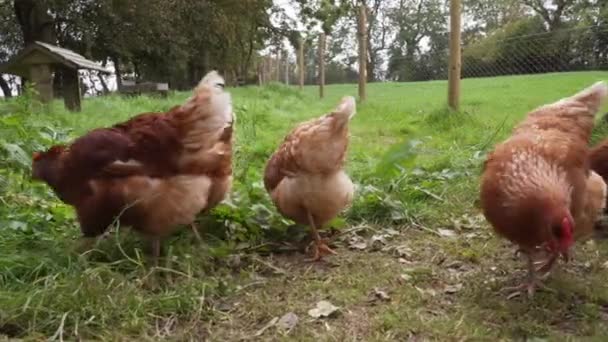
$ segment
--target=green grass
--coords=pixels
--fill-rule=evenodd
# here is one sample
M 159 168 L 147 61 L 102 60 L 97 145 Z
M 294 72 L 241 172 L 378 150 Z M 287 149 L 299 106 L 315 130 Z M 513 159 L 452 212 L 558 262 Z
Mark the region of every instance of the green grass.
M 277 85 L 231 89 L 237 117 L 235 186 L 229 200 L 201 220 L 207 243 L 201 247 L 186 228 L 165 244 L 167 271 L 153 275 L 145 264 L 140 237 L 124 228 L 84 256 L 74 252 L 74 241 L 80 234 L 71 208 L 61 204 L 45 185 L 29 181 L 29 154 L 36 149 L 69 140 L 93 128 L 113 124 L 140 112 L 165 110 L 185 100 L 187 93 L 172 94 L 168 99 L 107 97 L 87 99 L 80 114 L 66 113 L 59 101 L 45 110 L 26 98 L 0 103 L 0 336 L 34 339 L 60 338 L 156 340 L 160 339 L 237 340 L 248 337 L 266 340 L 332 341 L 355 340 L 376 341 L 418 339 L 430 340 L 577 339 L 605 340 L 608 336 L 608 278 L 604 264 L 608 259 L 608 246 L 603 240 L 577 245 L 574 262 L 559 267 L 546 282 L 556 293 L 540 292 L 533 300 L 507 299 L 497 289 L 517 282 L 523 274 L 523 264 L 514 258 L 511 245 L 495 237 L 475 207 L 480 167 L 486 152 L 509 134 L 511 127 L 533 108 L 571 94 L 599 80 L 608 78 L 606 71 L 463 80 L 460 113 L 446 111 L 446 82 L 369 84 L 369 101 L 359 105 L 353 124 L 347 170 L 358 186 L 355 202 L 330 232 L 340 254 L 321 264 L 308 264 L 300 249 L 308 233 L 278 216 L 261 185 L 261 172 L 268 157 L 295 123 L 320 115 L 334 107 L 343 95 L 355 95 L 356 85 L 328 86 L 326 99 L 318 100 L 316 88 L 308 87 L 303 92 Z M 268 322 L 291 311 L 299 316 L 299 323 L 288 335 L 272 327 L 256 335 Z M 306 312 L 323 298 L 340 307 L 339 316 L 315 321 Z M 369 301 L 375 287 L 390 295 L 389 301 Z M 353 240 L 368 242 L 368 248 L 360 251 L 349 248 Z M 597 127 L 593 141 L 606 137 L 606 127 Z M 440 228 L 454 231 L 454 238 L 438 234 Z M 382 237 L 383 242 L 369 243 Z

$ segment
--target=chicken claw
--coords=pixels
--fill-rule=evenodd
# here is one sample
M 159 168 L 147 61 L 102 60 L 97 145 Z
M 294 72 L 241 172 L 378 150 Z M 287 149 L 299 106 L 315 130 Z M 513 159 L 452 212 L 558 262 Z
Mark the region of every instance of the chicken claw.
M 531 253 L 533 251 L 517 250 L 527 257 L 528 273 L 524 282 L 518 286 L 501 288 L 500 292 L 511 292 L 507 297 L 507 299 L 511 299 L 521 295 L 523 291 L 527 292 L 528 299 L 532 299 L 535 293 L 537 288 L 545 290 L 549 292 L 555 292 L 554 290 L 549 288 L 541 282 L 546 278 L 554 263 L 557 258 L 557 255 L 552 255 L 546 263 L 538 269 L 536 269 L 536 263 Z M 539 271 L 541 271 L 541 277 L 537 276 Z
M 314 243 L 313 241 L 313 249 L 314 247 L 313 257 L 309 259 L 307 259 L 307 261 L 312 262 L 321 261 L 324 256 L 329 255 L 337 255 L 338 253 L 333 250 L 323 241 L 318 241 L 320 242 L 315 241 Z
M 323 256 L 332 254 L 337 256 L 337 253 L 327 246 L 327 244 L 320 236 L 317 230 L 316 224 L 312 215 L 308 210 L 307 215 L 310 226 L 312 232 L 314 253 L 312 259 L 308 259 L 308 261 L 313 262 L 320 261 L 323 257 Z
M 198 230 L 198 226 L 194 223 L 192 223 L 191 226 L 191 228 L 198 242 L 202 244 L 203 242 L 202 238 Z
M 521 284 L 517 286 L 507 287 L 502 288 L 500 292 L 510 292 L 510 294 L 505 297 L 509 300 L 519 296 L 525 291 L 527 293 L 528 299 L 532 299 L 537 289 L 541 289 L 551 293 L 556 291 L 552 289 L 541 283 L 541 279 L 536 278 L 532 280 L 528 279 Z

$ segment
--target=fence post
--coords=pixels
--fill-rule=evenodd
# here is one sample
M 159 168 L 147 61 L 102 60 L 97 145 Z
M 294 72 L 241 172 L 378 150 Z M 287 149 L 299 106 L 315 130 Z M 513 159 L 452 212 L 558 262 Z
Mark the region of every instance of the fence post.
M 282 52 L 280 47 L 281 46 L 277 47 L 276 60 L 276 73 L 275 77 L 276 77 L 275 81 L 278 83 L 279 82 L 281 82 L 281 71 L 282 67 L 281 63 L 282 59 Z
M 450 47 L 449 70 L 448 101 L 449 106 L 454 110 L 459 110 L 460 87 L 461 67 L 461 0 L 450 0 Z
M 271 56 L 269 53 L 264 59 L 264 69 L 263 76 L 264 74 L 263 80 L 264 78 L 264 84 L 270 83 L 269 82 L 271 78 L 272 65 Z
M 302 90 L 304 86 L 304 78 L 305 74 L 304 65 L 304 42 L 302 38 L 301 37 L 299 41 L 298 58 L 298 64 L 299 82 L 299 86 L 300 90 Z
M 285 56 L 285 77 L 285 84 L 288 85 L 289 85 L 290 81 L 289 79 L 290 77 L 289 72 L 290 74 L 290 65 L 288 55 L 286 51 Z
M 323 31 L 319 37 L 318 61 L 319 67 L 319 94 L 320 98 L 324 98 L 325 73 L 325 61 L 324 57 L 325 55 L 326 35 Z
M 359 26 L 358 30 L 359 42 L 359 97 L 361 102 L 365 101 L 367 97 L 366 93 L 367 73 L 367 30 L 366 5 L 360 5 L 359 12 Z

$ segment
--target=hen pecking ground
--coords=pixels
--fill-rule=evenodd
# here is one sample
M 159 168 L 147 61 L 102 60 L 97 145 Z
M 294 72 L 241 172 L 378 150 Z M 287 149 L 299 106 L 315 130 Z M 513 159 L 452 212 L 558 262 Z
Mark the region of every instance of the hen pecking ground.
M 0 337 L 74 339 L 163 339 L 345 341 L 508 339 L 575 339 L 583 336 L 604 341 L 608 335 L 608 243 L 600 240 L 577 245 L 573 262 L 559 267 L 546 282 L 553 292 L 540 292 L 532 301 L 521 298 L 506 299 L 497 289 L 517 282 L 523 275 L 522 263 L 514 257 L 512 247 L 494 236 L 476 207 L 479 171 L 486 152 L 509 134 L 511 127 L 532 108 L 570 94 L 608 76 L 603 71 L 464 80 L 462 113 L 445 111 L 446 82 L 371 84 L 368 103 L 358 105 L 359 112 L 353 123 L 347 170 L 358 187 L 354 206 L 332 225 L 330 236 L 340 254 L 315 265 L 304 261 L 307 232 L 278 217 L 262 187 L 261 172 L 268 156 L 294 124 L 332 109 L 342 95 L 357 93 L 354 85 L 329 86 L 326 100 L 318 101 L 315 88 L 306 88 L 303 93 L 280 85 L 233 89 L 237 118 L 237 139 L 235 167 L 236 188 L 228 201 L 200 222 L 207 244 L 201 248 L 187 228 L 166 244 L 164 270 L 153 276 L 143 264 L 140 239 L 121 228 L 85 257 L 71 251 L 78 233 L 72 209 L 61 204 L 44 186 L 29 182 L 29 152 L 52 143 L 65 141 L 92 128 L 107 125 L 140 112 L 166 109 L 186 98 L 186 93 L 175 94 L 165 100 L 146 98 L 122 99 L 115 96 L 85 100 L 83 114 L 64 113 L 59 102 L 45 110 L 22 100 L 0 104 L 0 320 Z M 599 126 L 593 140 L 608 136 L 606 127 Z

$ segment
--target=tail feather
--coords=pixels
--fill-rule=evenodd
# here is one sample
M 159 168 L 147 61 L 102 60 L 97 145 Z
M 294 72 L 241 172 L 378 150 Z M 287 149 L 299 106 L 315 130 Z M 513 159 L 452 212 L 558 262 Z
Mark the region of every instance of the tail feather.
M 194 89 L 193 94 L 186 102 L 182 108 L 188 111 L 194 108 L 205 108 L 204 111 L 211 111 L 214 115 L 218 115 L 222 117 L 225 123 L 234 122 L 235 118 L 232 108 L 232 102 L 230 94 L 224 90 L 225 84 L 224 78 L 216 71 L 208 72 Z M 194 113 L 198 113 L 197 109 Z
M 199 91 L 201 87 L 213 87 L 222 90 L 225 86 L 225 81 L 223 77 L 219 75 L 218 71 L 213 70 L 205 75 L 201 81 L 199 83 L 195 89 L 195 93 Z
M 570 103 L 575 103 L 584 105 L 587 109 L 590 114 L 594 115 L 597 113 L 607 97 L 608 97 L 608 86 L 605 81 L 600 81 L 572 96 L 564 99 L 558 102 L 559 104 Z
M 346 96 L 342 98 L 342 99 L 339 105 L 332 111 L 332 115 L 337 118 L 338 118 L 341 123 L 345 123 L 351 119 L 356 113 L 356 103 L 354 97 L 350 96 Z

